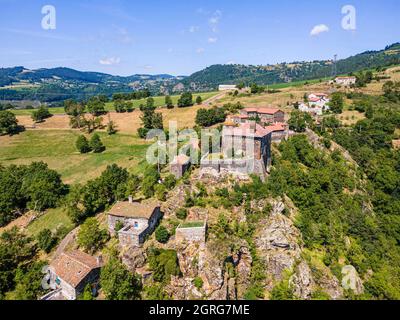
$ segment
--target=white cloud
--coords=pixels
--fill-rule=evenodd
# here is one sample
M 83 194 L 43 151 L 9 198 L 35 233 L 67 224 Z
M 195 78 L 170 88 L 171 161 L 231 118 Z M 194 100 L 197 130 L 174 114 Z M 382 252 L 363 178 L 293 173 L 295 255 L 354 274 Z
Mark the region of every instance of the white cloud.
M 205 52 L 205 49 L 203 48 L 199 48 L 195 51 L 199 54 L 201 54 Z
M 218 32 L 218 26 L 220 22 L 222 16 L 222 12 L 220 10 L 216 10 L 212 15 L 210 19 L 209 20 L 209 24 L 211 28 L 214 33 Z
M 322 33 L 327 32 L 329 31 L 329 27 L 328 26 L 324 24 L 319 24 L 321 25 L 316 25 L 312 30 L 310 34 L 312 36 L 316 36 Z
M 112 65 L 119 64 L 121 60 L 119 57 L 110 57 L 108 58 L 100 59 L 99 62 L 101 65 Z
M 200 28 L 197 26 L 191 26 L 189 29 L 189 31 L 190 33 L 194 33 L 198 31 L 199 31 Z
M 208 40 L 209 43 L 216 43 L 218 40 L 218 38 L 216 38 L 210 37 Z

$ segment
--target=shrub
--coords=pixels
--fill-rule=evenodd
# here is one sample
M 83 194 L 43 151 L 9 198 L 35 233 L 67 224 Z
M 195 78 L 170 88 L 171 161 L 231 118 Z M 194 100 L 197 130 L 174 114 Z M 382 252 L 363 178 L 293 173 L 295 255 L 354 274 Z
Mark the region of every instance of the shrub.
M 92 137 L 89 144 L 91 149 L 92 149 L 94 153 L 100 153 L 104 151 L 105 149 L 105 148 L 101 140 L 99 135 L 97 133 L 92 136 Z
M 183 220 L 185 220 L 188 214 L 188 210 L 184 208 L 181 208 L 177 210 L 176 215 L 177 218 Z
M 81 154 L 82 152 L 82 154 L 90 152 L 91 150 L 89 143 L 86 137 L 82 135 L 80 135 L 77 140 L 76 143 L 76 147 Z
M 170 237 L 170 235 L 167 229 L 163 226 L 159 226 L 156 230 L 155 235 L 157 241 L 164 244 L 167 243 Z
M 44 251 L 44 252 L 49 253 L 56 243 L 56 238 L 52 236 L 54 235 L 52 233 L 49 229 L 45 229 L 41 231 L 37 236 L 38 247 Z
M 77 238 L 77 242 L 80 247 L 84 248 L 85 251 L 89 253 L 93 253 L 100 249 L 105 243 L 109 239 L 108 234 L 106 230 L 101 230 L 98 221 L 94 218 L 88 218 L 81 226 L 78 232 Z
M 194 286 L 198 289 L 201 289 L 202 288 L 204 283 L 201 277 L 196 277 L 193 281 Z

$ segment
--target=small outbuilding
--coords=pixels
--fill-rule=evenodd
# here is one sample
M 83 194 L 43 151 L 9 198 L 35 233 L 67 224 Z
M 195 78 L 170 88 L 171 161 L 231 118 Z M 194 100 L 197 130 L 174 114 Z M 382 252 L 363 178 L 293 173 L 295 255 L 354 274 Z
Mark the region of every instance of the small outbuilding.
M 171 164 L 170 165 L 170 170 L 173 175 L 178 179 L 180 179 L 185 173 L 185 172 L 189 170 L 191 165 L 191 158 L 183 154 L 180 155 L 175 157 Z

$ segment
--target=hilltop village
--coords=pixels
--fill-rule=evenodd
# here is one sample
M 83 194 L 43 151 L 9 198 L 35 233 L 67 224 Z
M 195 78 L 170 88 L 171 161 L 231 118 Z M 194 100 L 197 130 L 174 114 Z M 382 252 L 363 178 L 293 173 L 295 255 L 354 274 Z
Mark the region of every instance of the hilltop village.
M 147 96 L 135 111 L 130 100 L 118 95 L 112 102 L 116 112 L 106 112 L 107 103 L 92 98 L 87 107 L 71 100 L 65 103 L 66 114 L 48 115 L 32 124 L 25 114 L 18 115 L 18 125 L 24 125 L 26 131 L 3 140 L 11 145 L 13 139 L 40 132 L 50 134 L 48 141 L 56 141 L 58 131 L 73 144 L 68 160 L 84 166 L 90 160 L 90 167 L 83 167 L 77 174 L 71 166 L 62 171 L 70 184 L 65 183 L 55 169 L 64 156 L 46 164 L 31 150 L 38 162 L 28 165 L 16 163 L 0 169 L 1 177 L 9 184 L 20 181 L 25 194 L 16 193 L 15 200 L 22 207 L 2 206 L 11 213 L 4 218 L 1 246 L 20 243 L 28 253 L 20 259 L 30 265 L 29 277 L 36 277 L 43 264 L 48 264 L 44 288 L 33 288 L 31 299 L 51 300 L 132 299 L 207 299 L 211 300 L 270 299 L 347 299 L 399 294 L 379 286 L 384 271 L 375 264 L 386 253 L 369 251 L 371 247 L 393 245 L 383 240 L 390 230 L 378 229 L 382 243 L 362 239 L 373 227 L 382 223 L 380 214 L 374 215 L 372 210 L 383 210 L 388 220 L 396 209 L 387 204 L 398 181 L 388 186 L 367 169 L 365 163 L 371 160 L 381 176 L 393 173 L 399 149 L 399 115 L 390 109 L 398 100 L 397 69 L 376 70 L 367 84 L 359 87 L 360 75 L 273 90 L 252 86 L 220 85 L 219 91 L 193 100 L 192 94 L 184 93 L 177 98 L 166 97 L 162 106 L 156 106 L 156 98 Z M 144 139 L 151 129 L 164 130 L 165 120 L 177 120 L 181 129 L 216 129 L 220 133 L 209 152 L 202 154 L 203 142 L 189 139 L 179 142 L 180 153 L 164 164 L 148 165 L 143 156 L 152 141 Z M 9 281 L 1 298 L 21 297 L 29 285 L 25 280 L 19 284 Z M 53 145 L 52 152 L 71 147 Z M 392 120 L 390 128 L 381 128 L 388 119 Z M 37 172 L 33 179 L 26 179 L 26 173 Z M 96 174 L 80 181 L 81 176 L 92 172 Z M 371 197 L 371 187 L 380 190 Z M 101 125 L 107 113 L 108 125 Z M 380 172 L 379 161 L 386 162 Z M 126 149 L 131 153 L 121 158 Z M 135 137 L 131 141 L 133 124 Z

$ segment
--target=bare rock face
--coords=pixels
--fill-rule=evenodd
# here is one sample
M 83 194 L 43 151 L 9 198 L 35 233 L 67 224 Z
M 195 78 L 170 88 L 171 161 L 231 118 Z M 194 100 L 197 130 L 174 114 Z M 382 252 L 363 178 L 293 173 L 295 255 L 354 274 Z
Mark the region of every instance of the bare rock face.
M 184 206 L 186 193 L 188 191 L 190 191 L 190 187 L 183 185 L 181 185 L 170 192 L 168 193 L 167 200 L 162 206 L 162 212 L 164 213 L 164 217 L 167 218 L 174 214 L 180 208 Z
M 165 288 L 174 299 L 196 299 L 206 297 L 211 300 L 224 300 L 228 298 L 228 285 L 224 271 L 223 261 L 218 260 L 210 251 L 205 244 L 189 243 L 191 244 L 184 244 L 177 248 L 179 264 L 182 274 L 182 278 L 172 277 L 170 284 Z M 200 277 L 203 281 L 203 286 L 201 289 L 197 289 L 193 284 L 196 277 Z
M 320 278 L 318 279 L 317 283 L 323 290 L 325 292 L 329 295 L 331 299 L 335 300 L 339 300 L 343 298 L 343 290 L 338 279 L 333 275 L 331 273 L 329 269 L 327 267 L 327 272 L 324 272 Z
M 343 277 L 342 282 L 342 287 L 347 290 L 351 290 L 357 295 L 363 294 L 364 290 L 364 287 L 362 281 L 359 276 L 356 269 L 351 265 L 347 265 L 342 268 L 342 273 Z
M 222 289 L 225 283 L 224 274 L 224 270 L 223 261 L 221 261 L 213 255 L 205 245 L 200 248 L 198 259 L 198 269 L 199 275 L 203 281 L 203 288 L 205 292 L 206 296 L 210 296 L 212 300 L 213 299 L 226 299 L 226 290 Z
M 244 297 L 245 292 L 246 292 L 250 284 L 250 279 L 252 263 L 252 257 L 249 248 L 246 246 L 242 246 L 239 251 L 236 262 L 234 260 L 236 267 L 236 275 L 237 273 L 236 281 L 237 295 L 240 299 Z
M 128 270 L 134 273 L 138 269 L 144 267 L 146 263 L 146 252 L 141 248 L 129 248 L 123 253 L 122 258 L 122 262 L 127 266 Z
M 189 221 L 202 221 L 206 219 L 207 219 L 208 211 L 207 209 L 203 208 L 196 208 L 198 207 L 189 209 L 189 213 L 187 219 Z
M 304 260 L 297 267 L 295 273 L 291 278 L 289 282 L 292 288 L 293 288 L 293 292 L 296 297 L 300 299 L 307 300 L 311 299 L 311 297 L 315 284 L 312 275 L 311 271 L 308 265 Z
M 279 213 L 282 206 L 274 207 L 274 209 L 271 216 L 263 221 L 260 222 L 260 227 L 257 231 L 255 241 L 258 253 L 264 263 L 266 269 L 266 273 L 272 274 L 275 280 L 281 280 L 284 271 L 293 269 L 296 261 L 300 259 L 301 252 L 301 248 L 299 244 L 301 237 L 299 230 L 295 227 L 290 219 Z

